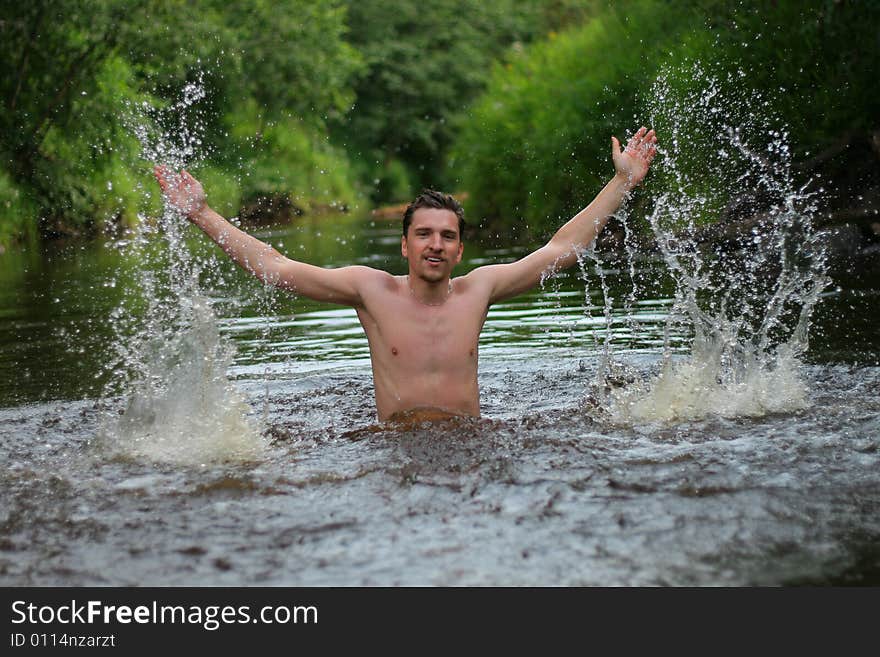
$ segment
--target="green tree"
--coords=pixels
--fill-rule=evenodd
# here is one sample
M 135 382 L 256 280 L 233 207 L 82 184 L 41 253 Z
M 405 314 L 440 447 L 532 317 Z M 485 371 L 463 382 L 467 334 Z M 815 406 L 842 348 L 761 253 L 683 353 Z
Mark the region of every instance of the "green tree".
M 512 43 L 530 40 L 544 28 L 543 3 L 536 0 L 484 2 L 480 0 L 376 0 L 366 3 L 349 0 L 348 7 L 349 41 L 363 54 L 365 65 L 355 83 L 356 99 L 351 112 L 335 126 L 337 137 L 363 166 L 365 177 L 377 179 L 372 195 L 376 201 L 401 200 L 393 198 L 415 184 L 437 184 L 443 174 L 445 153 L 455 136 L 457 117 L 465 112 L 471 101 L 485 87 L 493 59 L 502 57 Z
M 146 3 L 108 0 L 102 2 L 37 0 L 30 3 L 3 2 L 2 15 L 6 17 L 0 24 L 0 66 L 10 74 L 0 77 L 0 95 L 4 102 L 4 112 L 0 112 L 0 128 L 2 163 L 17 197 L 26 199 L 25 205 L 45 216 L 49 208 L 64 206 L 72 207 L 86 195 L 86 185 L 76 177 L 92 163 L 104 146 L 103 139 L 83 147 L 83 138 L 94 133 L 107 115 L 101 111 L 102 87 L 107 83 L 106 64 L 120 42 L 126 38 L 129 17 L 142 11 Z
M 790 135 L 792 168 L 799 186 L 811 183 L 810 190 L 824 189 L 825 209 L 841 220 L 874 217 L 880 206 L 880 94 L 876 93 L 876 72 L 880 67 L 880 2 L 838 2 L 782 0 L 761 7 L 722 0 L 713 2 L 712 21 L 668 54 L 663 67 L 671 72 L 672 91 L 682 96 L 697 94 L 700 81 L 687 73 L 692 62 L 702 62 L 721 80 L 733 80 L 730 97 L 758 91 L 767 106 L 753 109 L 776 124 L 754 129 L 755 137 L 766 140 L 768 130 L 785 129 Z M 732 187 L 721 166 L 705 166 L 713 151 L 690 163 L 690 171 L 716 187 Z M 660 122 L 683 118 L 659 116 Z M 724 211 L 713 216 L 725 218 Z
M 864 202 L 880 206 L 880 172 L 877 165 L 880 106 L 872 75 L 880 66 L 880 44 L 876 27 L 880 22 L 880 3 L 781 0 L 759 5 L 728 0 L 700 0 L 671 4 L 645 0 L 631 0 L 607 6 L 586 23 L 527 47 L 520 55 L 496 66 L 489 86 L 473 107 L 452 150 L 451 169 L 458 174 L 458 187 L 470 192 L 469 214 L 503 229 L 544 235 L 573 213 L 610 175 L 608 135 L 622 136 L 652 117 L 662 141 L 678 123 L 680 136 L 688 140 L 676 165 L 688 181 L 715 200 L 705 206 L 703 222 L 724 217 L 723 199 L 736 184 L 723 162 L 713 161 L 712 131 L 720 126 L 688 125 L 698 114 L 680 105 L 670 117 L 650 95 L 652 82 L 662 73 L 669 82 L 669 94 L 699 99 L 705 80 L 690 74 L 697 61 L 731 89 L 730 98 L 764 97 L 765 106 L 731 108 L 746 115 L 754 111 L 773 120 L 773 129 L 788 125 L 792 139 L 795 170 L 806 179 L 821 172 L 827 193 L 839 195 L 838 205 L 864 196 Z M 648 184 L 662 184 L 662 176 L 653 175 Z
M 354 204 L 357 196 L 345 154 L 327 142 L 327 121 L 336 120 L 349 110 L 354 97 L 352 79 L 362 66 L 361 54 L 343 40 L 346 33 L 345 8 L 336 0 L 289 0 L 280 3 L 273 0 L 262 0 L 250 3 L 230 5 L 221 16 L 230 31 L 235 31 L 235 42 L 223 44 L 227 62 L 221 69 L 225 78 L 215 84 L 224 91 L 216 103 L 222 103 L 219 131 L 213 138 L 222 168 L 240 171 L 239 181 L 242 201 L 251 208 L 285 206 L 300 211 L 328 205 L 340 207 Z
M 533 44 L 510 59 L 496 65 L 486 92 L 472 107 L 453 148 L 449 164 L 457 176 L 458 187 L 470 192 L 469 214 L 485 224 L 493 222 L 509 231 L 542 237 L 578 210 L 612 174 L 609 136 L 621 138 L 635 129 L 638 93 L 652 82 L 666 49 L 678 42 L 694 22 L 696 14 L 690 4 L 668 4 L 642 0 L 605 9 L 586 23 Z
M 27 211 L 44 218 L 44 230 L 80 231 L 118 217 L 131 220 L 143 205 L 156 209 L 138 183 L 149 179 L 149 164 L 140 158 L 140 145 L 125 122 L 146 107 L 154 118 L 171 117 L 174 102 L 186 84 L 201 80 L 208 94 L 191 118 L 202 138 L 201 148 L 217 178 L 229 180 L 245 164 L 264 172 L 273 159 L 308 169 L 327 168 L 327 158 L 339 157 L 326 143 L 325 119 L 346 110 L 353 96 L 349 80 L 360 64 L 358 54 L 343 41 L 345 9 L 338 0 L 293 0 L 232 4 L 213 0 L 197 3 L 180 0 L 36 0 L 26 3 L 0 0 L 0 65 L 11 74 L 0 77 L 0 95 L 5 111 L 0 114 L 0 187 L 9 197 L 4 204 L 11 211 Z M 333 185 L 314 186 L 321 198 L 352 187 L 339 178 Z M 304 138 L 264 140 L 273 131 L 301 132 Z M 243 195 L 259 176 L 241 175 L 235 185 Z M 252 134 L 230 133 L 230 126 L 253 126 Z M 8 216 L 0 219 L 7 227 L 14 223 Z M 297 193 L 308 198 L 310 189 L 300 189 Z M 308 180 L 302 174 L 289 182 Z

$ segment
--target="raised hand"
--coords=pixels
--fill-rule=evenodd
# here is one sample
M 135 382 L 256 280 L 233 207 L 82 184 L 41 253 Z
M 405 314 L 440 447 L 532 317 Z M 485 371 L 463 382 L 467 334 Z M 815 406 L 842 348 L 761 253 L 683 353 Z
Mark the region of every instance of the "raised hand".
M 175 209 L 189 218 L 204 208 L 207 204 L 206 195 L 201 184 L 185 170 L 177 173 L 163 165 L 156 165 L 154 169 L 154 173 L 164 196 L 167 202 Z
M 642 126 L 630 139 L 625 149 L 621 151 L 620 144 L 616 137 L 612 137 L 612 157 L 617 175 L 625 176 L 629 187 L 636 187 L 644 178 L 656 153 L 657 138 L 653 129 L 649 130 Z

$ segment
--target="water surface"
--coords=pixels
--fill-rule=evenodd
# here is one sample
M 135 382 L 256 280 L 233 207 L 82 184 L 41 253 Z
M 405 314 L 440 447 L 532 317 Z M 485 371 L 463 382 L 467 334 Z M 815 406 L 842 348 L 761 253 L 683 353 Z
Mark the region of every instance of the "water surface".
M 376 425 L 367 345 L 353 310 L 267 292 L 223 259 L 202 270 L 202 287 L 214 315 L 218 344 L 232 347 L 225 373 L 260 444 L 254 452 L 212 452 L 203 445 L 186 446 L 186 436 L 113 434 L 113 419 L 126 411 L 128 397 L 106 365 L 118 351 L 121 322 L 111 319 L 122 303 L 136 318 L 143 266 L 115 239 L 106 244 L 54 246 L 43 253 L 5 254 L 0 262 L 0 556 L 0 581 L 8 585 L 750 585 L 880 583 L 880 335 L 877 329 L 878 255 L 869 253 L 833 264 L 830 285 L 815 308 L 807 352 L 798 371 L 808 402 L 792 412 L 726 417 L 712 413 L 690 420 L 620 422 L 604 404 L 604 387 L 625 386 L 628 380 L 598 376 L 608 342 L 628 375 L 647 379 L 660 368 L 664 355 L 685 359 L 691 334 L 666 332 L 674 290 L 658 256 L 641 256 L 635 264 L 643 282 L 638 299 L 626 299 L 627 268 L 589 268 L 586 282 L 574 272 L 491 309 L 479 346 L 482 418 L 396 428 Z M 294 226 L 257 232 L 285 252 L 323 266 L 365 264 L 403 273 L 397 225 L 351 216 L 304 218 Z M 518 258 L 533 246 L 467 244 L 462 269 Z M 198 404 L 219 394 L 197 384 L 181 407 L 212 415 Z M 194 234 L 196 253 L 209 254 L 214 247 Z

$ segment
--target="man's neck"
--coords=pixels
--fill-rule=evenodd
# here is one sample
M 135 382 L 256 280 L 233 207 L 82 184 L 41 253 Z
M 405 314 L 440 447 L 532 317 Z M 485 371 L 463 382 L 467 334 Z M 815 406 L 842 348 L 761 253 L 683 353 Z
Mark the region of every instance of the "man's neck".
M 427 281 L 416 276 L 413 276 L 411 273 L 406 275 L 406 284 L 411 295 L 415 300 L 423 305 L 432 306 L 438 306 L 443 305 L 454 292 L 454 286 L 452 281 L 449 277 L 438 281 Z

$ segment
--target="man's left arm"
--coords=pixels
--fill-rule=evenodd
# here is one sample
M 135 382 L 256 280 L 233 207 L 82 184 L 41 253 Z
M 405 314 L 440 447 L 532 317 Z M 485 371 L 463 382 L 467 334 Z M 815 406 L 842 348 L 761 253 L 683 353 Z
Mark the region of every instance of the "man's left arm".
M 612 136 L 612 157 L 615 168 L 615 175 L 590 204 L 578 213 L 557 231 L 547 244 L 518 261 L 513 263 L 481 267 L 471 272 L 467 277 L 475 282 L 481 282 L 490 286 L 489 300 L 490 304 L 522 293 L 536 286 L 547 276 L 572 266 L 577 262 L 578 254 L 590 246 L 604 227 L 608 219 L 619 207 L 631 190 L 643 180 L 656 153 L 656 135 L 642 126 L 630 140 L 625 149 L 621 150 L 618 140 Z

